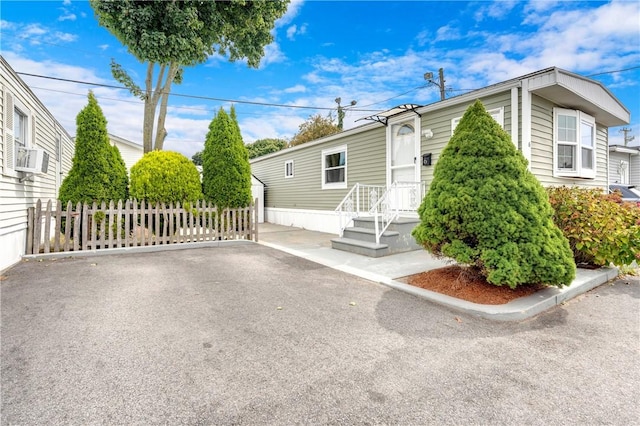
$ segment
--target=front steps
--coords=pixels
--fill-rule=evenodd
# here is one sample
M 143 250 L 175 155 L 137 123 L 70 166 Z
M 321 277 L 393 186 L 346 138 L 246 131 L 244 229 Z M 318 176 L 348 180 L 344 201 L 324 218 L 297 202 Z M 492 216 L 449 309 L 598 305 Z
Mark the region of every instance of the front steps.
M 369 217 L 362 217 L 354 219 L 353 226 L 345 229 L 342 237 L 335 238 L 331 240 L 332 248 L 345 251 L 359 254 L 371 257 L 380 257 L 403 252 L 421 249 L 414 239 L 411 235 L 411 231 L 418 225 L 420 219 L 414 218 L 400 218 L 392 222 L 380 239 L 380 244 L 376 243 L 374 218 Z

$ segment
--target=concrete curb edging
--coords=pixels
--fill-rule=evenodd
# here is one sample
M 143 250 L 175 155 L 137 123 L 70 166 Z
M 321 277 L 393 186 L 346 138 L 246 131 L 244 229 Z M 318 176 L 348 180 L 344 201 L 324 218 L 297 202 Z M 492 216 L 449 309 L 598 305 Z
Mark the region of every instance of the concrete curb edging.
M 395 279 L 350 266 L 337 264 L 320 257 L 311 255 L 303 251 L 293 249 L 279 245 L 260 241 L 259 244 L 269 247 L 348 273 L 430 301 L 457 311 L 492 320 L 501 321 L 520 321 L 534 316 L 603 284 L 615 278 L 620 273 L 617 267 L 604 267 L 596 270 L 578 269 L 575 280 L 567 287 L 561 288 L 548 288 L 530 296 L 520 298 L 502 305 L 491 305 L 477 304 L 403 283 Z
M 416 287 L 394 280 L 388 280 L 380 283 L 448 307 L 452 309 L 488 319 L 502 321 L 518 321 L 532 317 L 548 309 L 558 305 L 605 283 L 616 277 L 619 273 L 617 268 L 602 268 L 598 270 L 590 271 L 595 273 L 582 274 L 573 281 L 571 285 L 562 289 L 556 288 L 548 288 L 530 296 L 517 299 L 503 305 L 487 305 L 474 303 Z
M 129 253 L 131 252 L 144 253 L 177 250 L 217 247 L 225 245 L 242 245 L 255 243 L 253 241 L 247 240 L 221 240 L 217 241 L 190 242 L 184 243 L 160 245 L 128 247 L 110 248 L 95 250 L 85 250 L 65 252 L 45 253 L 21 256 L 23 260 L 57 259 L 60 258 L 79 257 L 100 256 Z

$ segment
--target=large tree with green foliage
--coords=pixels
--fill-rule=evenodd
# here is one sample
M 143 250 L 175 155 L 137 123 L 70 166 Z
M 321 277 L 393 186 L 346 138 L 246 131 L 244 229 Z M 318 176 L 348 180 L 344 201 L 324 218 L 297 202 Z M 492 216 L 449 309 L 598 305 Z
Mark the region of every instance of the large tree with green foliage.
M 258 157 L 282 150 L 288 146 L 287 141 L 283 139 L 271 138 L 267 138 L 265 139 L 259 139 L 252 143 L 246 145 L 250 159 Z
M 65 205 L 69 200 L 74 203 L 85 202 L 119 200 L 127 198 L 128 179 L 126 168 L 118 149 L 110 145 L 107 129 L 107 122 L 101 109 L 93 93 L 89 91 L 88 98 L 88 103 L 76 117 L 76 128 L 75 150 L 71 169 L 61 185 L 59 198 Z
M 204 197 L 220 208 L 229 208 L 245 207 L 251 203 L 251 171 L 248 159 L 248 152 L 243 142 L 239 127 L 235 117 L 235 109 L 232 105 L 230 116 L 221 108 L 210 124 L 202 157 L 203 161 L 203 182 L 202 182 Z
M 460 263 L 470 265 L 484 275 L 490 283 L 515 287 L 521 284 L 538 283 L 561 286 L 570 284 L 575 276 L 575 263 L 567 240 L 553 221 L 553 211 L 544 188 L 527 168 L 527 161 L 514 146 L 509 136 L 487 112 L 480 101 L 476 101 L 465 113 L 435 167 L 433 181 L 419 209 L 421 222 L 412 232 L 416 240 L 432 253 L 452 258 Z
M 165 127 L 168 98 L 172 83 L 181 83 L 183 67 L 203 63 L 212 54 L 228 55 L 230 61 L 246 58 L 249 67 L 257 67 L 264 52 L 264 47 L 273 41 L 272 30 L 276 20 L 286 12 L 289 0 L 257 0 L 201 1 L 191 0 L 177 1 L 89 0 L 100 24 L 109 30 L 139 60 L 147 65 L 144 90 L 133 79 L 118 63 L 112 62 L 112 72 L 115 78 L 127 87 L 135 95 L 144 100 L 143 145 L 145 154 L 153 149 L 161 150 L 167 133 Z M 156 116 L 155 144 L 153 140 L 153 127 Z
M 290 146 L 294 146 L 298 145 L 340 132 L 340 129 L 331 115 L 323 116 L 318 113 L 318 114 L 311 116 L 303 123 L 299 127 L 298 134 L 294 135 L 290 142 Z

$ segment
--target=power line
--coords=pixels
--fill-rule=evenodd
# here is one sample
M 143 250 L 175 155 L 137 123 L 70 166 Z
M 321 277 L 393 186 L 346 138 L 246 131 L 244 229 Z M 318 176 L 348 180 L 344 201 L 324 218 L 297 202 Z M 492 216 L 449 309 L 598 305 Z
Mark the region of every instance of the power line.
M 209 97 L 203 96 L 174 93 L 170 93 L 170 96 L 180 97 L 194 99 L 214 101 L 262 106 L 288 108 L 301 109 L 324 110 L 334 111 L 336 108 L 331 107 L 319 107 L 296 105 L 271 103 L 251 101 L 246 101 L 222 98 Z M 123 86 L 118 86 L 100 83 L 89 82 L 78 80 L 61 78 L 21 72 L 16 72 L 17 74 L 27 76 L 57 81 L 70 82 L 70 83 L 88 85 L 96 87 L 101 87 L 125 90 L 130 90 Z M 351 111 L 370 112 L 374 112 L 378 110 L 350 109 Z
M 592 77 L 601 75 L 617 73 L 622 72 L 629 71 L 637 69 L 640 69 L 640 66 L 634 66 L 636 67 L 632 67 L 624 69 L 612 71 L 607 71 L 589 75 L 585 76 L 587 77 Z

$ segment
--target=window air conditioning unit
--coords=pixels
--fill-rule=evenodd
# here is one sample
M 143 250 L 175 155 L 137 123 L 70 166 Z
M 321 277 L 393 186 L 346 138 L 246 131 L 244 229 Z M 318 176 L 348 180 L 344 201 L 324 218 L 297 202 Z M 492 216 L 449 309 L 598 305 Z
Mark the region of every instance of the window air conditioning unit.
M 15 170 L 23 172 L 39 174 L 46 174 L 48 169 L 49 155 L 44 149 L 35 149 L 20 147 L 17 153 Z

